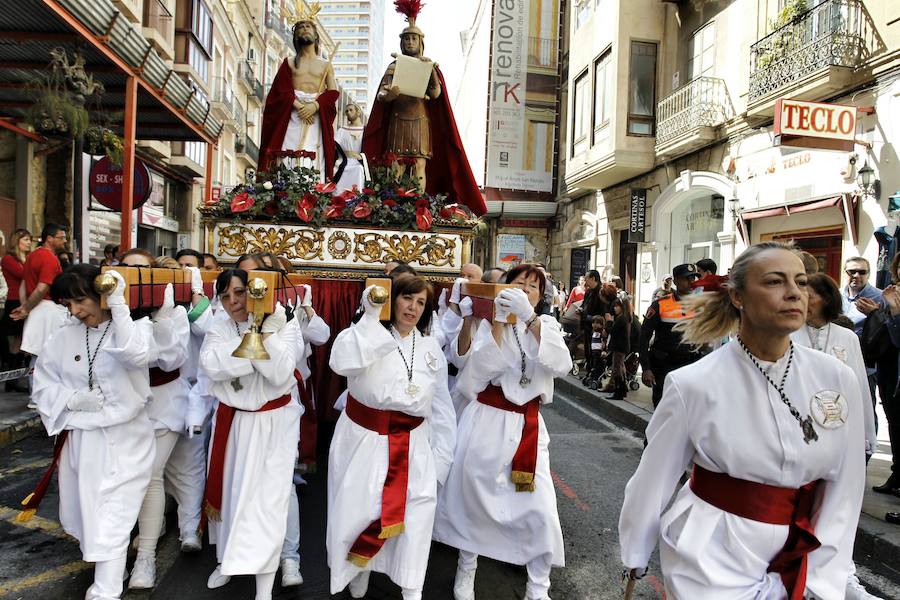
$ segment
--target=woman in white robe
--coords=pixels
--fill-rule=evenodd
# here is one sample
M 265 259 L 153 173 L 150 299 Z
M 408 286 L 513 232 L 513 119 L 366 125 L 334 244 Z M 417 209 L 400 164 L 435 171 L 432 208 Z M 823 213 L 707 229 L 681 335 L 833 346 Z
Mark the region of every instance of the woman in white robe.
M 393 279 L 391 323 L 387 326 L 378 321 L 382 305 L 373 303 L 369 295 L 374 286 L 364 290 L 362 302 L 365 312 L 360 320 L 336 336 L 329 364 L 335 373 L 348 377 L 348 402 L 338 421 L 330 449 L 328 467 L 328 504 L 327 553 L 331 574 L 331 594 L 338 593 L 349 584 L 351 597 L 364 598 L 372 570 L 386 574 L 401 588 L 404 600 L 421 600 L 430 549 L 438 483 L 443 483 L 450 468 L 456 436 L 456 419 L 447 388 L 447 367 L 441 348 L 432 337 L 421 335 L 421 330 L 429 321 L 431 288 L 423 279 L 405 274 Z M 390 435 L 373 428 L 372 421 L 390 422 Z M 407 485 L 402 485 L 403 476 L 409 477 Z M 398 476 L 389 477 L 389 469 Z
M 548 315 L 538 316 L 535 310 L 544 295 L 545 276 L 533 265 L 523 265 L 511 270 L 506 281 L 518 287 L 502 291 L 495 301 L 495 322 L 482 321 L 473 341 L 463 326 L 456 353 L 468 356 L 457 378 L 454 394 L 462 397 L 465 404 L 459 423 L 459 434 L 452 470 L 440 493 L 433 539 L 460 549 L 454 592 L 456 600 L 474 599 L 474 584 L 478 555 L 526 567 L 528 575 L 526 594 L 528 600 L 548 599 L 551 566 L 565 566 L 563 541 L 549 461 L 549 435 L 538 408 L 553 401 L 554 379 L 571 370 L 571 360 L 557 322 Z M 526 448 L 537 456 L 527 471 L 519 471 L 517 456 Z M 516 324 L 507 325 L 505 314 L 516 314 Z M 529 411 L 534 411 L 537 423 L 529 426 Z M 488 394 L 499 396 L 499 401 L 489 402 Z M 528 429 L 536 425 L 536 440 Z
M 40 353 L 36 363 L 32 398 L 49 435 L 65 435 L 59 462 L 59 518 L 64 530 L 78 540 L 84 562 L 96 562 L 94 581 L 85 596 L 86 600 L 115 600 L 121 596 L 128 544 L 150 479 L 155 449 L 154 431 L 145 409 L 149 396 L 148 365 L 151 358 L 152 334 L 148 319 L 133 321 L 124 300 L 124 281 L 118 273 L 112 274 L 118 284 L 108 299 L 109 310 L 101 310 L 99 295 L 94 291 L 93 282 L 100 270 L 96 267 L 79 263 L 57 277 L 50 289 L 52 297 L 69 309 L 71 318 L 49 338 L 45 347 L 53 350 Z
M 294 462 L 299 432 L 300 407 L 290 394 L 296 383 L 293 373 L 296 360 L 298 328 L 295 321 L 287 322 L 284 308 L 279 305 L 262 323 L 263 344 L 270 357 L 266 360 L 232 357 L 249 327 L 247 307 L 247 273 L 239 269 L 223 271 L 216 283 L 217 295 L 230 318 L 215 321 L 205 338 L 200 354 L 200 369 L 210 381 L 210 392 L 219 401 L 210 447 L 206 496 L 210 541 L 216 545 L 218 565 L 208 579 L 208 588 L 223 586 L 234 575 L 256 575 L 256 600 L 270 600 L 285 533 Z M 233 418 L 227 431 L 223 427 Z M 215 477 L 221 468 L 221 480 Z
M 858 381 L 851 370 L 835 358 L 791 342 L 790 335 L 805 325 L 808 295 L 805 267 L 793 247 L 776 241 L 753 245 L 736 260 L 723 290 L 689 297 L 687 307 L 698 314 L 683 326 L 686 341 L 699 344 L 713 342 L 737 331 L 736 339 L 696 363 L 673 372 L 666 379 L 663 397 L 647 429 L 648 443 L 636 472 L 627 485 L 619 525 L 621 555 L 629 577 L 639 578 L 659 540 L 663 580 L 668 596 L 678 599 L 709 598 L 776 600 L 810 597 L 822 600 L 844 599 L 865 479 L 863 410 Z M 679 479 L 692 461 L 695 465 L 692 477 L 668 503 Z M 788 551 L 796 551 L 795 569 L 785 561 Z

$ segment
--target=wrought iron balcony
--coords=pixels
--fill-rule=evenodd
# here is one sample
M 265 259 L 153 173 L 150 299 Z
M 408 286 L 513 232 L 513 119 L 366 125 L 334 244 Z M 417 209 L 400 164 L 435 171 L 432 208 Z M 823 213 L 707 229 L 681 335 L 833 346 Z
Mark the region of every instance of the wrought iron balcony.
M 253 65 L 249 61 L 245 61 L 240 64 L 240 74 L 248 88 L 250 95 L 255 97 L 261 102 L 263 98 L 263 88 L 261 82 L 255 77 Z
M 213 108 L 217 108 L 222 111 L 227 119 L 234 119 L 235 111 L 235 100 L 233 91 L 223 76 L 214 78 L 213 96 L 212 98 Z
M 676 90 L 659 102 L 657 112 L 656 152 L 663 155 L 672 154 L 674 150 L 688 151 L 715 138 L 715 134 L 712 130 L 734 116 L 734 111 L 726 85 L 722 79 L 710 77 L 699 77 Z
M 150 0 L 144 4 L 143 19 L 143 26 L 154 29 L 161 35 L 165 43 L 170 47 L 174 47 L 174 30 L 172 22 L 173 20 L 172 14 L 161 0 Z
M 259 146 L 245 133 L 235 136 L 235 152 L 238 154 L 243 154 L 254 163 L 258 164 L 259 156 Z
M 854 69 L 862 65 L 874 49 L 876 34 L 861 0 L 828 0 L 798 15 L 793 21 L 771 33 L 751 46 L 751 69 L 749 89 L 749 99 L 751 103 L 803 79 L 825 67 L 841 67 Z
M 528 66 L 552 69 L 556 69 L 558 65 L 558 40 L 550 38 L 528 37 Z

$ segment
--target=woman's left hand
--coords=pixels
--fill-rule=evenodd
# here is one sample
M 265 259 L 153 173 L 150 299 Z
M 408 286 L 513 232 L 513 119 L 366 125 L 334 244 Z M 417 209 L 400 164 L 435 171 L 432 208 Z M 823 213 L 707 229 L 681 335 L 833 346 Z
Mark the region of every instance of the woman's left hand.
M 524 322 L 532 318 L 535 312 L 526 293 L 522 290 L 517 288 L 506 288 L 499 293 L 499 302 L 500 306 Z

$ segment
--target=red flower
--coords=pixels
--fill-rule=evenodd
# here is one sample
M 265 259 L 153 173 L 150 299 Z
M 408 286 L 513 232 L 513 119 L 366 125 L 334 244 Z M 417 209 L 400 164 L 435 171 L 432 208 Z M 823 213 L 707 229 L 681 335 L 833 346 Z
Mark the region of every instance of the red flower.
M 371 214 L 372 210 L 367 202 L 363 201 L 358 204 L 353 210 L 352 213 L 355 218 L 362 219 L 367 218 Z
M 331 182 L 327 182 L 323 183 L 317 183 L 315 186 L 315 191 L 322 194 L 330 194 L 334 192 L 336 188 L 335 183 Z
M 375 190 L 371 188 L 367 187 L 364 187 L 362 191 L 363 191 L 364 194 L 368 196 L 372 196 L 376 194 Z
M 403 165 L 406 165 L 411 166 L 416 164 L 417 160 L 415 157 L 404 156 L 399 159 L 399 163 Z
M 277 215 L 279 211 L 279 207 L 277 202 L 273 200 L 266 203 L 266 204 L 263 208 L 262 212 L 267 215 L 272 216 Z
M 407 190 L 401 187 L 397 188 L 396 192 L 398 196 L 408 198 L 414 198 L 418 196 L 417 190 Z
M 426 231 L 430 230 L 433 219 L 433 217 L 430 211 L 427 207 L 427 202 L 425 206 L 417 208 L 416 215 L 416 222 L 417 228 L 421 231 Z
M 318 199 L 314 194 L 306 193 L 298 203 L 296 209 L 296 214 L 302 221 L 307 222 L 311 221 L 313 214 L 313 209 L 317 203 Z
M 247 211 L 254 206 L 255 202 L 253 198 L 246 192 L 241 193 L 236 195 L 232 201 L 230 207 L 232 213 L 239 213 Z
M 395 200 L 388 198 L 389 199 L 385 199 L 382 201 L 382 205 L 387 206 L 391 208 L 393 208 L 397 206 L 397 204 Z
M 428 209 L 429 207 L 429 203 L 427 199 L 423 198 L 419 198 L 416 202 L 416 209 L 419 210 Z
M 464 209 L 454 202 L 453 204 L 449 204 L 440 210 L 439 214 L 442 218 L 449 219 L 453 218 L 463 220 L 467 219 L 468 216 Z
M 331 219 L 339 218 L 341 217 L 346 206 L 346 201 L 343 194 L 341 194 L 332 198 L 332 202 L 326 209 L 325 214 L 326 218 Z
M 389 152 L 384 155 L 384 159 L 385 163 L 389 165 L 390 164 L 395 162 L 398 160 L 398 156 L 394 153 L 393 152 Z
M 339 198 L 344 202 L 352 200 L 356 197 L 357 193 L 355 187 L 352 189 L 345 190 L 336 197 Z

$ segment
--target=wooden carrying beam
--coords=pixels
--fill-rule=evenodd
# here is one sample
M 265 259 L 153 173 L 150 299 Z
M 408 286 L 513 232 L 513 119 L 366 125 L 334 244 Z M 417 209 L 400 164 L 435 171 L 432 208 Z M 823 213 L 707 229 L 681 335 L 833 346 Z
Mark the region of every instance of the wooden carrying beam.
M 509 284 L 481 283 L 464 283 L 461 287 L 461 295 L 472 299 L 473 315 L 477 317 L 493 321 L 495 318 L 495 308 L 494 301 L 496 297 L 503 289 L 515 287 Z M 508 314 L 505 322 L 511 324 L 515 324 L 517 320 L 515 314 Z
M 382 307 L 381 313 L 378 320 L 385 321 L 391 321 L 392 305 L 391 299 L 392 281 L 390 278 L 367 278 L 365 282 L 364 289 L 368 289 L 370 286 L 377 285 L 383 287 L 388 293 L 388 299 Z
M 274 312 L 276 304 L 280 302 L 283 306 L 287 307 L 289 303 L 297 307 L 302 300 L 305 292 L 300 283 L 291 282 L 291 276 L 278 271 L 250 270 L 248 274 L 248 283 L 255 278 L 263 279 L 267 285 L 267 293 L 261 301 L 261 312 L 268 314 Z M 255 312 L 254 307 L 249 306 L 254 300 L 248 298 L 248 311 Z
M 101 272 L 113 270 L 121 274 L 125 282 L 125 288 L 124 295 L 126 303 L 131 310 L 140 308 L 151 309 L 160 307 L 163 301 L 166 284 L 173 283 L 174 299 L 176 303 L 186 303 L 191 301 L 191 275 L 187 270 L 178 269 L 123 266 L 104 266 Z M 101 298 L 101 308 L 108 309 L 107 298 L 104 294 Z
M 201 270 L 200 272 L 203 283 L 204 293 L 208 298 L 212 299 L 215 295 L 215 283 L 218 277 L 221 273 L 221 271 L 205 270 Z

